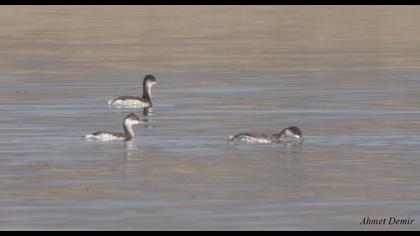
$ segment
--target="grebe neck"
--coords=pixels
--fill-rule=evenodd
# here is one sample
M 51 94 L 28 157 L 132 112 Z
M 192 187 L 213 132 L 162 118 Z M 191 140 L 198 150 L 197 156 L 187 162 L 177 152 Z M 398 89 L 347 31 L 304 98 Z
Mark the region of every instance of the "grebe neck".
M 152 104 L 152 94 L 151 90 L 152 86 L 151 84 L 145 82 L 143 85 L 143 98 L 147 99 L 148 100 L 149 100 L 151 106 Z
M 126 141 L 130 141 L 133 140 L 134 136 L 134 131 L 133 133 L 132 125 L 127 123 L 128 122 L 124 122 L 124 128 L 126 139 Z
M 283 134 L 283 132 L 281 132 L 279 133 L 274 134 L 271 136 L 271 140 L 274 142 L 280 142 L 282 138 Z

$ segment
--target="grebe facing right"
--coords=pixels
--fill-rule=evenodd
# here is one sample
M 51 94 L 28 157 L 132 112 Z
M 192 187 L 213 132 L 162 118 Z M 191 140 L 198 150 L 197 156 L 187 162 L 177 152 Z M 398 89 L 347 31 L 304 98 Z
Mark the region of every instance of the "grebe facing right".
M 156 78 L 152 75 L 146 75 L 144 79 L 143 80 L 143 95 L 142 97 L 134 96 L 124 96 L 113 99 L 108 101 L 108 104 L 114 107 L 119 108 L 149 108 L 153 106 L 152 101 L 152 95 L 151 90 L 153 86 L 157 83 Z
M 243 133 L 232 136 L 231 136 L 227 139 L 230 141 L 239 141 L 252 144 L 257 144 L 257 143 L 261 144 L 280 143 L 284 142 L 286 143 L 291 142 L 300 143 L 304 140 L 303 139 L 302 133 L 300 129 L 294 126 L 292 126 L 282 130 L 280 133 L 272 134 L 272 135 L 261 133 Z
M 143 123 L 137 115 L 133 113 L 130 113 L 124 120 L 123 126 L 125 132 L 123 133 L 119 133 L 103 131 L 97 132 L 90 134 L 85 135 L 84 138 L 87 140 L 108 141 L 132 141 L 134 137 L 134 133 L 132 127 L 139 124 Z

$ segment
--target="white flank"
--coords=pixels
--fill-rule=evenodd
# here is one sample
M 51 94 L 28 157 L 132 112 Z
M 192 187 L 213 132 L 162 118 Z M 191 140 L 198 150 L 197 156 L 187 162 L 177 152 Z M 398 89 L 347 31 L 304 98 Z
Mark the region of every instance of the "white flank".
M 108 104 L 116 108 L 147 108 L 151 105 L 149 103 L 134 99 L 128 99 L 124 100 L 118 99 L 116 100 L 110 100 L 109 99 Z
M 118 137 L 113 135 L 109 133 L 101 133 L 97 135 L 89 134 L 84 137 L 89 141 L 94 141 L 92 140 L 101 141 L 121 141 L 126 140 L 122 137 Z
M 267 144 L 271 143 L 271 140 L 263 138 L 257 138 L 250 136 L 245 135 L 241 135 L 241 136 L 234 138 L 232 137 L 231 136 L 229 140 L 235 140 L 244 142 L 250 144 Z

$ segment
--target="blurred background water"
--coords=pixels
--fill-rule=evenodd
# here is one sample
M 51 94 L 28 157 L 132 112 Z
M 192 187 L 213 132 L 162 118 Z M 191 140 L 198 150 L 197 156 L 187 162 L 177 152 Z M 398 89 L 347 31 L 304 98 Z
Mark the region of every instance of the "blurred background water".
M 0 229 L 95 230 L 306 230 L 420 229 L 420 165 L 419 161 L 420 123 L 420 7 L 413 6 L 0 6 Z M 127 113 L 142 111 L 109 109 L 106 102 L 115 96 L 141 94 L 141 79 L 150 72 L 159 80 L 153 91 L 155 107 L 147 125 L 137 128 L 134 144 L 86 142 L 80 137 L 87 133 L 100 130 L 122 131 L 122 120 Z M 302 129 L 306 142 L 299 148 L 288 148 L 281 145 L 231 145 L 225 140 L 230 134 L 247 131 L 274 133 L 290 125 L 296 125 Z M 361 219 L 368 217 L 411 217 L 419 221 L 409 226 L 360 226 Z

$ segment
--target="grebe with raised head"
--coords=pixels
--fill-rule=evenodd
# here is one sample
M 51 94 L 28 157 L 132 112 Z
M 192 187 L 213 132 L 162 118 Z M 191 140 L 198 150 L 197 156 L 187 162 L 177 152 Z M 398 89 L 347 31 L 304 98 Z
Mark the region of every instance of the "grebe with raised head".
M 152 75 L 146 75 L 144 79 L 143 80 L 143 95 L 142 97 L 134 96 L 122 96 L 108 101 L 108 104 L 116 108 L 148 108 L 153 106 L 152 101 L 152 95 L 151 90 L 153 86 L 157 83 L 156 78 Z
M 123 125 L 124 129 L 124 133 L 119 133 L 103 131 L 97 132 L 90 134 L 85 135 L 84 138 L 88 140 L 109 141 L 129 141 L 133 140 L 134 136 L 134 133 L 132 128 L 134 125 L 138 125 L 142 123 L 143 123 L 137 115 L 133 113 L 130 113 L 124 120 Z
M 286 143 L 290 142 L 301 143 L 303 140 L 302 133 L 300 129 L 294 126 L 292 126 L 282 130 L 280 133 L 272 134 L 272 135 L 261 133 L 243 133 L 232 136 L 231 136 L 227 139 L 230 141 L 239 141 L 252 144 L 256 143 L 265 144 L 276 143 L 280 143 L 284 142 Z

